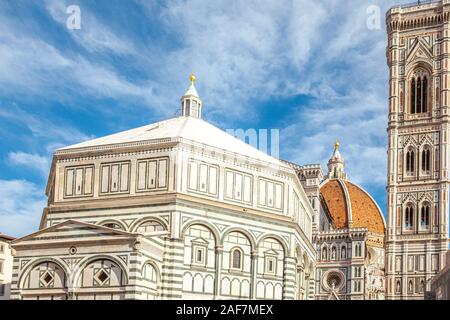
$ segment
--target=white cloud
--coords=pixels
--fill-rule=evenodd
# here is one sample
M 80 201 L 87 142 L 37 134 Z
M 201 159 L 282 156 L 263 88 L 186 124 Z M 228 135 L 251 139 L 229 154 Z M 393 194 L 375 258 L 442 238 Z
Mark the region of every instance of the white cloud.
M 136 52 L 133 44 L 125 38 L 115 34 L 105 26 L 99 22 L 91 13 L 82 6 L 80 7 L 81 19 L 81 29 L 69 31 L 69 33 L 75 41 L 86 49 L 91 52 L 97 52 L 110 51 L 116 54 L 133 54 Z M 73 4 L 71 2 L 56 0 L 46 0 L 44 3 L 49 13 L 56 22 L 60 23 L 63 28 L 66 28 L 66 22 L 69 15 L 66 12 L 68 6 Z
M 41 156 L 37 154 L 32 154 L 20 151 L 16 152 L 10 152 L 8 155 L 8 161 L 14 165 L 16 165 L 31 168 L 29 169 L 37 170 L 43 177 L 47 177 L 49 172 L 50 166 L 50 159 L 45 156 Z
M 42 189 L 30 182 L 25 180 L 0 180 L 0 232 L 16 237 L 23 236 L 34 231 L 38 230 L 40 220 L 43 209 L 46 205 L 46 199 Z
M 281 150 L 292 160 L 302 164 L 309 163 L 321 163 L 326 174 L 326 163 L 332 154 L 334 142 L 337 137 L 341 142 L 341 153 L 346 161 L 346 170 L 352 180 L 363 185 L 384 186 L 386 177 L 385 129 L 387 120 L 383 111 L 378 109 L 385 106 L 383 99 L 374 94 L 368 94 L 362 93 L 352 93 L 345 97 L 328 101 L 322 106 L 319 101 L 303 107 L 293 119 L 292 123 L 281 132 Z
M 58 149 L 64 146 L 88 140 L 94 138 L 94 136 L 87 135 L 63 122 L 51 121 L 43 117 L 38 117 L 27 112 L 15 105 L 9 105 L 0 107 L 0 119 L 4 119 L 17 125 L 24 126 L 29 130 L 19 131 L 15 131 L 16 139 L 24 141 L 21 147 L 24 150 L 9 152 L 6 159 L 11 165 L 24 167 L 37 172 L 43 179 L 47 179 L 50 168 L 52 154 Z M 35 144 L 38 140 L 38 145 Z
M 3 105 L 0 109 L 0 118 L 3 118 L 25 126 L 30 132 L 32 137 L 39 140 L 41 144 L 46 145 L 46 152 L 52 152 L 62 146 L 72 143 L 84 141 L 94 137 L 87 135 L 75 128 L 63 122 L 52 121 L 43 117 L 39 117 L 30 113 L 15 105 Z M 28 132 L 22 132 L 23 135 L 29 135 Z
M 259 112 L 256 108 L 262 100 L 268 100 L 276 96 L 291 97 L 300 93 L 314 100 L 297 107 L 283 125 L 281 150 L 289 159 L 301 163 L 316 162 L 327 163 L 335 137 L 342 139 L 342 152 L 347 161 L 347 170 L 355 181 L 382 187 L 384 183 L 386 155 L 384 151 L 387 103 L 387 70 L 385 60 L 386 37 L 384 30 L 370 30 L 366 28 L 367 6 L 378 3 L 384 10 L 389 3 L 382 1 L 301 0 L 283 1 L 230 1 L 172 0 L 162 7 L 147 1 L 138 1 L 146 9 L 147 19 L 157 19 L 164 33 L 174 37 L 174 45 L 156 57 L 152 52 L 162 50 L 154 39 L 143 39 L 143 45 L 125 37 L 97 19 L 100 14 L 82 7 L 82 29 L 69 35 L 91 54 L 131 55 L 143 72 L 150 72 L 155 80 L 145 80 L 138 83 L 131 80 L 107 61 L 94 60 L 88 55 L 65 52 L 35 35 L 21 33 L 20 25 L 7 19 L 0 26 L 0 90 L 21 88 L 34 94 L 66 96 L 73 92 L 81 92 L 89 96 L 110 97 L 129 104 L 131 98 L 153 106 L 155 113 L 173 114 L 190 72 L 193 68 L 198 76 L 198 91 L 204 101 L 204 110 L 208 117 L 224 127 L 231 127 L 235 120 L 244 118 L 250 123 L 258 123 Z M 54 20 L 63 25 L 62 5 L 54 1 L 46 1 L 47 7 Z M 42 128 L 34 126 L 36 134 L 47 134 Z M 54 133 L 65 137 L 72 134 L 59 130 Z
M 92 61 L 85 56 L 68 51 L 64 52 L 52 44 L 42 39 L 37 35 L 28 33 L 16 22 L 0 14 L 1 23 L 0 28 L 0 79 L 0 92 L 4 95 L 16 95 L 26 93 L 27 97 L 36 96 L 47 100 L 51 99 L 64 102 L 70 100 L 74 96 L 83 94 L 90 97 L 109 98 L 120 100 L 137 101 L 149 108 L 153 107 L 158 100 L 151 92 L 154 85 L 151 81 L 142 81 L 136 84 L 123 76 L 110 65 L 102 63 L 101 59 Z M 101 33 L 103 29 L 99 26 L 97 32 Z
M 364 1 L 345 2 L 341 1 L 255 1 L 235 2 L 223 1 L 207 2 L 199 0 L 186 2 L 174 0 L 167 5 L 162 13 L 166 27 L 176 31 L 183 46 L 169 55 L 164 65 L 169 65 L 168 74 L 174 77 L 182 71 L 193 67 L 199 72 L 199 93 L 204 96 L 204 105 L 215 120 L 224 123 L 231 122 L 245 113 L 247 121 L 257 123 L 258 113 L 252 105 L 252 100 L 260 101 L 277 96 L 289 97 L 298 94 L 308 95 L 313 101 L 297 107 L 287 121 L 281 135 L 281 152 L 291 160 L 301 163 L 320 163 L 325 165 L 331 153 L 335 137 L 342 140 L 342 151 L 347 160 L 349 174 L 356 182 L 382 187 L 385 180 L 386 88 L 388 71 L 385 60 L 385 30 L 369 30 L 366 25 L 368 2 Z M 149 5 L 149 16 L 154 13 L 154 5 Z M 374 3 L 386 5 L 379 0 Z
M 177 35 L 182 47 L 171 52 L 164 61 L 165 71 L 176 82 L 180 74 L 194 68 L 198 76 L 199 93 L 204 97 L 205 107 L 214 118 L 223 121 L 232 121 L 241 115 L 245 110 L 252 109 L 252 99 L 264 100 L 278 94 L 284 81 L 280 71 L 288 69 L 293 64 L 297 66 L 307 61 L 314 38 L 313 30 L 320 25 L 324 14 L 308 14 L 308 8 L 324 11 L 321 7 L 310 2 L 302 2 L 307 8 L 303 12 L 298 0 L 291 4 L 278 1 L 249 1 L 237 2 L 221 1 L 207 2 L 206 1 L 170 1 L 161 14 L 165 26 Z M 290 33 L 297 26 L 306 33 L 298 33 L 298 38 Z M 148 17 L 154 14 L 154 7 L 150 5 Z M 248 117 L 257 118 L 258 113 L 247 113 Z

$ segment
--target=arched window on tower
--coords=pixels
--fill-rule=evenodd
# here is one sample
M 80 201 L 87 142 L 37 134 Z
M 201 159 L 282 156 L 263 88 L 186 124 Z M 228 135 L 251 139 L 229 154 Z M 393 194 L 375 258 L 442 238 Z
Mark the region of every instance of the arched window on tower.
M 419 68 L 413 74 L 410 81 L 410 107 L 409 109 L 411 114 L 415 114 L 428 112 L 428 78 L 427 73 L 423 69 Z
M 428 111 L 427 104 L 427 96 L 428 84 L 428 80 L 426 76 L 424 76 L 422 80 L 422 99 L 421 112 L 424 113 Z
M 421 159 L 421 165 L 422 173 L 425 174 L 430 174 L 430 167 L 431 156 L 430 149 L 427 147 L 426 147 L 422 150 Z
M 410 204 L 406 207 L 405 212 L 405 228 L 410 229 L 413 227 L 414 207 Z
M 415 153 L 413 149 L 409 149 L 406 153 L 406 174 L 409 175 L 413 175 L 415 170 Z
M 438 209 L 438 205 L 435 205 L 434 210 L 434 226 L 437 226 L 439 222 Z
M 416 79 L 416 94 L 415 113 L 421 113 L 422 107 L 422 80 L 420 77 Z
M 427 202 L 426 204 L 423 204 L 421 208 L 421 213 L 420 217 L 421 225 L 422 228 L 428 228 L 430 224 L 430 206 Z
M 416 98 L 416 82 L 414 78 L 411 80 L 410 95 L 410 99 L 411 97 L 410 104 L 410 113 L 413 114 L 415 113 L 415 108 L 416 102 L 415 104 Z

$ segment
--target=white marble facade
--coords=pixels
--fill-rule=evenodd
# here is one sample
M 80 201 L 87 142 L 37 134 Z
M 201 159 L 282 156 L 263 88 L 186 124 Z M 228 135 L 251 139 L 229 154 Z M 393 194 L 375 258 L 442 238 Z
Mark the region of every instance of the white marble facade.
M 39 231 L 11 242 L 14 259 L 11 289 L 12 299 L 391 299 L 423 299 L 425 292 L 431 289 L 432 280 L 444 267 L 448 246 L 450 130 L 449 105 L 450 0 L 393 7 L 387 14 L 389 84 L 387 202 L 387 219 L 385 224 L 380 210 L 368 193 L 348 180 L 341 155 L 336 148 L 328 164 L 329 174 L 325 178 L 319 165 L 299 166 L 270 157 L 201 119 L 203 106 L 194 85 L 195 76 L 181 101 L 181 116 L 57 150 L 54 155 L 47 189 L 48 205 L 44 210 Z M 339 188 L 344 209 L 331 201 Z
M 388 11 L 386 20 L 388 33 L 387 60 L 390 72 L 389 93 L 387 204 L 386 258 L 387 276 L 387 299 L 423 299 L 425 292 L 431 289 L 431 279 L 445 266 L 445 255 L 448 249 L 449 185 L 450 122 L 449 107 L 450 97 L 448 93 L 450 60 L 448 53 L 450 49 L 449 31 L 450 1 L 445 0 L 428 3 L 394 7 Z
M 193 77 L 190 89 L 182 98 L 182 116 L 57 150 L 54 155 L 47 190 L 49 202 L 43 213 L 40 230 L 13 242 L 12 247 L 15 255 L 12 288 L 12 299 L 314 299 L 315 251 L 312 241 L 313 210 L 294 169 L 235 138 L 201 119 L 201 101 L 195 89 Z

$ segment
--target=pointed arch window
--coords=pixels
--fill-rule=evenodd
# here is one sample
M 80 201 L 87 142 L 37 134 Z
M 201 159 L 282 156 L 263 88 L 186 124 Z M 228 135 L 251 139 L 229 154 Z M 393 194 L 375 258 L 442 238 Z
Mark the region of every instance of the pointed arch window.
M 409 149 L 406 154 L 406 174 L 409 175 L 413 175 L 415 170 L 415 153 L 413 149 Z
M 430 205 L 427 203 L 423 205 L 422 204 L 420 218 L 422 228 L 428 228 L 430 224 Z
M 425 174 L 429 174 L 431 165 L 430 167 L 431 156 L 430 149 L 427 147 L 426 147 L 422 150 L 421 159 L 421 168 L 423 173 Z
M 422 105 L 422 80 L 420 77 L 416 79 L 416 96 L 415 113 L 421 113 Z
M 427 104 L 427 96 L 428 84 L 428 80 L 426 76 L 425 75 L 422 79 L 422 102 L 420 112 L 424 113 L 428 111 Z
M 410 113 L 413 114 L 415 113 L 415 108 L 416 102 L 415 104 L 416 98 L 416 81 L 414 78 L 411 80 L 410 95 L 410 99 L 411 97 L 410 104 Z
M 407 206 L 405 210 L 405 228 L 410 229 L 414 226 L 413 225 L 414 209 L 413 206 L 411 204 Z
M 429 82 L 427 73 L 422 69 L 417 69 L 413 74 L 410 81 L 410 113 L 413 114 L 425 113 L 428 112 L 428 84 Z
M 439 222 L 438 211 L 438 207 L 439 206 L 435 205 L 434 210 L 434 225 L 437 226 Z

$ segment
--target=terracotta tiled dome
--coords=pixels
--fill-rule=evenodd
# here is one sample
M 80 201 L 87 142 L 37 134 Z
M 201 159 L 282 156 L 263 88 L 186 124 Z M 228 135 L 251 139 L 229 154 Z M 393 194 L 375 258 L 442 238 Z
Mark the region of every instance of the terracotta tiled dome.
M 320 188 L 321 196 L 327 207 L 335 228 L 340 229 L 349 227 L 349 221 L 352 220 L 352 227 L 357 228 L 368 228 L 369 231 L 380 234 L 384 234 L 385 230 L 385 225 L 382 213 L 376 203 L 366 191 L 355 184 L 343 179 L 329 179 L 324 181 Z

